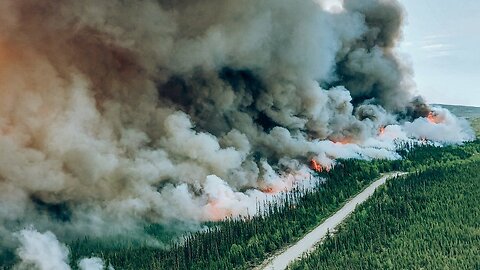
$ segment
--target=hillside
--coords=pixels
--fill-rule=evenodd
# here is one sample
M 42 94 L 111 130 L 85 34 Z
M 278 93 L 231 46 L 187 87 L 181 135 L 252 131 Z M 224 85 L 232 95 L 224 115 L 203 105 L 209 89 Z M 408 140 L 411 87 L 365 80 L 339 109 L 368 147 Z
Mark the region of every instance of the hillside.
M 478 138 L 479 136 L 480 138 L 480 118 L 476 118 L 471 121 L 472 125 L 472 126 L 476 132 Z
M 449 110 L 454 114 L 459 117 L 463 117 L 469 120 L 480 118 L 480 107 L 466 106 L 456 105 L 436 104 L 431 104 L 434 106 L 439 106 L 445 108 Z

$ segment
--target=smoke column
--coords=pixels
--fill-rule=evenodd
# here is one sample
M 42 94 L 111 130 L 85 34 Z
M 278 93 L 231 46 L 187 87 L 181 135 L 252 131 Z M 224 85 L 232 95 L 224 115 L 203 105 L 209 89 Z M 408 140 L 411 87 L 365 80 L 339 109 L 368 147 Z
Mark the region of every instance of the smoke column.
M 256 202 L 310 178 L 309 160 L 313 159 L 326 168 L 337 158 L 396 158 L 394 140 L 429 139 L 450 143 L 473 139 L 473 134 L 467 124 L 444 110 L 429 108 L 415 95 L 411 69 L 394 50 L 400 39 L 404 12 L 399 3 L 393 0 L 346 0 L 334 8 L 327 7 L 325 1 L 257 0 L 162 0 L 124 1 L 62 0 L 48 1 L 19 0 L 0 2 L 0 236 L 5 246 L 15 246 L 19 239 L 11 235 L 30 223 L 41 231 L 51 230 L 62 239 L 88 234 L 97 235 L 124 233 L 148 223 L 219 220 L 227 216 L 254 213 Z

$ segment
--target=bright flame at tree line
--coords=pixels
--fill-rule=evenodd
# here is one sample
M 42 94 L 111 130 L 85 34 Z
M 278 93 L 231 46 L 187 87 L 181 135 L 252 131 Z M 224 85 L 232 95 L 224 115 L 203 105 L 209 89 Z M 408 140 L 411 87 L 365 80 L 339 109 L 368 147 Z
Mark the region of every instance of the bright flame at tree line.
M 385 132 L 385 127 L 383 126 L 381 127 L 380 127 L 379 131 L 379 135 L 383 135 Z
M 430 112 L 427 117 L 427 119 L 430 123 L 434 124 L 438 124 L 442 122 L 439 118 L 438 120 L 437 114 L 436 116 L 434 112 Z
M 313 158 L 310 162 L 310 168 L 315 171 L 318 172 L 323 172 L 324 170 L 329 171 L 329 170 L 328 166 L 327 168 L 323 168 L 321 164 L 317 161 L 314 159 Z

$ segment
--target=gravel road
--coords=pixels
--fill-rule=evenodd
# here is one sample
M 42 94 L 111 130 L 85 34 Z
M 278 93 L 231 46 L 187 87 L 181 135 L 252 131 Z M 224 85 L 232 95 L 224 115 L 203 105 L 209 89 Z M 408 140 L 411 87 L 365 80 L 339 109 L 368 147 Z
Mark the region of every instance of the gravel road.
M 332 232 L 340 224 L 354 211 L 357 205 L 366 201 L 369 197 L 373 195 L 376 189 L 385 183 L 387 179 L 403 174 L 398 172 L 384 175 L 384 176 L 374 182 L 368 187 L 348 202 L 338 211 L 313 230 L 292 246 L 281 253 L 270 259 L 259 268 L 257 269 L 274 270 L 284 270 L 290 263 L 299 258 L 304 254 L 313 250 L 316 244 L 318 244 L 326 236 L 328 231 Z

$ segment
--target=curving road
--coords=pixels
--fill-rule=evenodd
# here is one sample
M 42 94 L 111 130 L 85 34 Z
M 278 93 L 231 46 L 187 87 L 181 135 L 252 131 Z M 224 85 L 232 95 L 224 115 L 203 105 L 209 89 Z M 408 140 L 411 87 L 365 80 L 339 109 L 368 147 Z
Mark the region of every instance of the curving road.
M 373 195 L 376 189 L 385 183 L 387 179 L 400 175 L 406 174 L 404 173 L 396 172 L 387 174 L 374 182 L 368 187 L 348 202 L 338 211 L 313 230 L 292 246 L 281 253 L 272 258 L 271 258 L 260 267 L 257 269 L 280 270 L 286 269 L 289 264 L 303 255 L 313 250 L 316 244 L 317 244 L 326 236 L 328 231 L 332 232 L 340 224 L 354 211 L 357 205 L 366 201 L 369 197 Z

